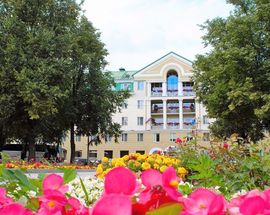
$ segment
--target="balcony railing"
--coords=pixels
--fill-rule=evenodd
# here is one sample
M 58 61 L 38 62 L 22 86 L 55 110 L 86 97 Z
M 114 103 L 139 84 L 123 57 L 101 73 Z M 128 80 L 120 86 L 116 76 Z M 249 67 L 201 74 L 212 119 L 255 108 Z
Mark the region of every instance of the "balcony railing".
M 193 92 L 193 87 L 183 87 L 183 95 L 186 96 L 194 96 L 195 94 L 194 90 Z
M 167 113 L 179 113 L 179 106 L 172 106 L 170 107 L 167 108 Z
M 170 129 L 179 129 L 179 122 L 168 122 L 167 124 L 167 128 Z
M 178 90 L 177 89 L 175 90 L 167 90 L 167 96 L 178 96 Z
M 191 112 L 191 113 L 195 112 L 195 108 L 194 104 L 185 104 L 187 105 L 183 104 L 183 112 Z
M 151 109 L 151 113 L 163 113 L 163 104 L 161 103 L 153 103 L 151 107 L 153 107 Z
M 151 129 L 163 129 L 163 123 L 155 123 L 151 125 Z
M 151 96 L 162 96 L 162 94 L 163 92 L 161 87 L 154 87 L 156 88 L 152 88 L 151 92 Z

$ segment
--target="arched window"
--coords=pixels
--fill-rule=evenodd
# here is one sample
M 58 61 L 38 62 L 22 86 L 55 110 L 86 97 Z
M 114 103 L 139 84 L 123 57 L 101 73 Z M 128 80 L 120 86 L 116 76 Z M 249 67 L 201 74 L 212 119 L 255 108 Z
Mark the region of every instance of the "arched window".
M 178 92 L 178 76 L 177 72 L 173 71 L 169 71 L 167 75 L 167 90 L 168 94 L 177 94 Z

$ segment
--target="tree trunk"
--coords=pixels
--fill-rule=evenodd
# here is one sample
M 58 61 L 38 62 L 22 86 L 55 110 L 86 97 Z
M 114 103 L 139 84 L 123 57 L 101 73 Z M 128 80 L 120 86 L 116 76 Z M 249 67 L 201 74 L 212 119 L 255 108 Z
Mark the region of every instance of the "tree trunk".
M 70 132 L 70 147 L 71 151 L 70 158 L 70 162 L 71 164 L 74 163 L 75 159 L 75 144 L 74 135 L 75 137 L 74 125 L 75 124 L 71 123 Z
M 5 135 L 4 134 L 3 128 L 4 127 L 0 126 L 0 151 L 2 151 L 2 147 L 4 146 L 6 139 Z
M 29 152 L 28 161 L 34 161 L 36 160 L 35 153 L 35 139 L 30 133 L 30 136 L 29 134 L 27 138 L 28 140 Z

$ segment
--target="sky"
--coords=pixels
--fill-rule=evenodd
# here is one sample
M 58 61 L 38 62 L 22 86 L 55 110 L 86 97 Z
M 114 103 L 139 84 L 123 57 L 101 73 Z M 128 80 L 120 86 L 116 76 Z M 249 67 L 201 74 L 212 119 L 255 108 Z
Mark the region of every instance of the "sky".
M 218 16 L 225 17 L 229 15 L 232 9 L 232 5 L 226 4 L 226 0 L 85 0 L 83 7 L 86 16 L 101 33 L 101 39 L 105 44 L 109 54 L 106 58 L 109 64 L 104 68 L 107 70 L 118 70 L 121 66 L 127 70 L 138 70 L 142 68 L 168 53 L 172 51 L 188 59 L 193 60 L 195 59 L 196 54 L 203 54 L 208 50 L 203 47 L 201 36 L 205 33 L 200 29 L 199 25 L 204 23 L 208 19 L 212 19 Z

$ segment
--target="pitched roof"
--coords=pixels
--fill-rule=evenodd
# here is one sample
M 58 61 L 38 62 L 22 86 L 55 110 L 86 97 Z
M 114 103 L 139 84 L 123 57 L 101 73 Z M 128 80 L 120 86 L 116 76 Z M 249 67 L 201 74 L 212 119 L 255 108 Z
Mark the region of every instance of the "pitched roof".
M 116 80 L 131 80 L 133 79 L 133 75 L 138 72 L 136 71 L 129 71 L 123 70 L 120 70 L 116 71 L 109 71 L 112 77 Z
M 134 71 L 126 71 L 125 69 L 121 68 L 117 71 L 108 71 L 112 76 L 115 80 L 132 80 L 134 75 L 139 72 L 152 65 L 166 57 L 170 55 L 174 55 L 191 64 L 193 63 L 192 61 L 172 51 L 163 56 L 151 63 L 139 70 Z

